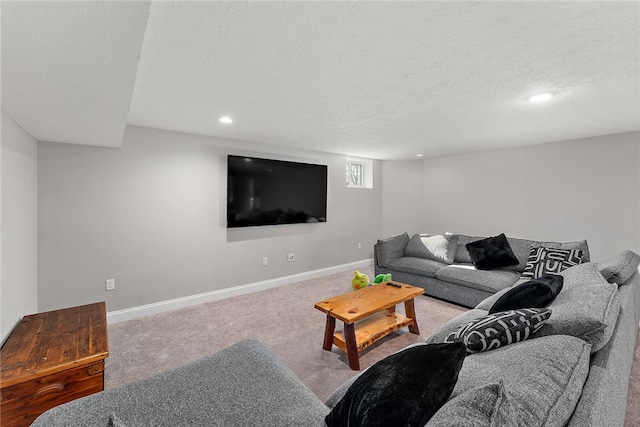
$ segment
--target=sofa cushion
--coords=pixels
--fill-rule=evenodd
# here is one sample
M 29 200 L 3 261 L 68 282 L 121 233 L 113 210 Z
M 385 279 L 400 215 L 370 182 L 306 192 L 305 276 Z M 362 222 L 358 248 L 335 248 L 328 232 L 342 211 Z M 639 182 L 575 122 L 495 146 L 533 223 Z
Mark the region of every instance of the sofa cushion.
M 424 427 L 498 427 L 502 426 L 509 427 L 518 425 L 517 420 L 517 415 L 501 380 L 497 383 L 487 384 L 467 391 L 445 403 Z
M 564 277 L 563 290 L 564 291 L 582 286 L 587 286 L 598 283 L 601 284 L 605 284 L 609 283 L 600 272 L 596 263 L 588 262 L 589 263 L 584 263 L 574 267 L 569 268 L 561 272 L 560 275 Z
M 589 372 L 590 350 L 589 344 L 574 337 L 558 335 L 532 339 L 492 351 L 469 355 L 465 360 L 451 398 L 452 400 L 473 389 L 502 381 L 518 417 L 518 425 L 527 426 L 565 426 L 581 396 L 584 383 Z
M 391 237 L 386 239 L 378 240 L 376 244 L 376 261 L 378 266 L 383 267 L 387 267 L 390 261 L 404 256 L 404 250 L 409 241 L 409 237 L 407 233 L 405 233 Z
M 299 425 L 321 427 L 329 410 L 299 379 L 296 375 L 263 344 L 255 340 L 244 340 L 211 355 L 178 368 L 166 371 L 58 406 L 41 415 L 31 426 L 104 427 L 110 414 L 115 413 L 122 422 L 130 426 L 172 427 L 177 426 L 223 426 L 238 427 L 258 425 L 286 427 Z
M 563 289 L 549 306 L 553 311 L 553 315 L 545 325 L 538 331 L 537 336 L 544 336 L 558 334 L 571 335 L 582 339 L 590 343 L 594 352 L 603 347 L 609 340 L 615 328 L 620 309 L 620 303 L 617 290 L 617 285 L 608 283 L 598 270 L 596 263 L 589 262 L 564 270 L 560 275 L 564 277 Z M 487 298 L 476 306 L 473 312 L 480 313 L 490 309 L 495 302 L 510 290 L 506 289 Z M 443 333 L 440 328 L 435 332 Z M 441 328 L 447 325 L 448 321 Z
M 439 269 L 434 276 L 443 281 L 457 284 L 493 293 L 511 286 L 518 280 L 520 276 L 517 272 L 505 270 L 476 270 L 472 265 L 459 264 L 456 264 Z
M 606 280 L 611 283 L 623 284 L 637 271 L 640 263 L 640 255 L 630 250 L 625 250 L 597 264 L 598 269 Z
M 404 256 L 429 259 L 442 262 L 449 264 L 453 262 L 457 246 L 457 235 L 437 235 L 415 234 L 410 239 L 404 251 Z
M 499 297 L 489 310 L 489 314 L 509 310 L 525 308 L 540 308 L 548 306 L 557 296 L 562 289 L 564 280 L 563 276 L 550 274 L 520 284 L 513 287 Z
M 486 270 L 501 268 L 503 267 L 517 265 L 519 262 L 515 256 L 504 234 L 499 235 L 465 244 L 468 251 L 472 262 L 477 269 Z
M 436 272 L 447 265 L 442 262 L 429 259 L 410 257 L 406 256 L 404 257 L 398 258 L 391 260 L 387 266 L 387 269 L 394 270 L 427 277 L 436 277 Z
M 525 269 L 522 274 L 522 278 L 534 279 L 548 273 L 553 273 L 558 274 L 568 268 L 579 265 L 583 262 L 583 254 L 582 250 L 576 249 L 557 249 L 540 246 L 531 248 L 529 257 Z
M 523 341 L 533 336 L 551 316 L 551 309 L 542 309 L 534 308 L 530 309 L 509 310 L 480 317 L 460 326 L 445 337 L 444 342 L 461 342 L 465 344 L 468 353 L 474 353 L 496 349 L 511 344 Z
M 609 284 L 599 272 L 596 264 L 589 262 L 564 270 L 559 274 L 564 278 L 562 290 L 549 306 L 553 311 L 553 315 L 537 334 L 539 336 L 558 334 L 572 335 L 585 340 L 593 345 L 593 352 L 598 351 L 610 338 L 616 323 L 620 305 L 616 285 Z M 477 311 L 489 310 L 497 300 L 511 290 L 506 289 L 487 298 L 476 306 Z M 524 280 L 517 283 L 528 283 Z
M 507 237 L 509 243 L 514 254 L 520 262 L 516 265 L 504 267 L 506 269 L 522 272 L 526 266 L 531 246 L 535 247 L 544 246 L 549 248 L 572 249 L 579 249 L 583 251 L 583 262 L 590 262 L 588 246 L 586 240 L 571 242 L 542 242 L 530 240 Z M 471 263 L 472 261 L 466 248 L 466 244 L 472 242 L 483 239 L 484 237 L 464 235 L 458 235 L 458 242 L 456 255 L 454 259 L 455 263 Z
M 563 290 L 549 307 L 553 310 L 553 315 L 545 325 L 538 331 L 538 336 L 555 335 L 570 335 L 582 339 L 591 344 L 593 353 L 599 351 L 609 340 L 615 327 L 620 309 L 617 284 L 610 284 L 596 283 L 592 284 L 584 284 Z
M 563 291 L 579 286 L 587 285 L 595 283 L 608 283 L 599 271 L 596 264 L 591 262 L 585 263 L 569 268 L 560 273 L 560 276 L 564 277 Z M 489 310 L 496 301 L 511 289 L 504 289 L 494 294 L 477 304 L 476 309 Z M 512 286 L 517 286 L 530 280 L 531 279 L 520 279 Z
M 502 267 L 509 270 L 516 271 L 522 273 L 525 267 L 528 260 L 529 255 L 531 246 L 537 242 L 530 240 L 508 237 L 507 236 L 507 240 L 514 254 L 518 260 L 518 264 Z
M 484 239 L 486 237 L 464 235 L 458 234 L 458 240 L 456 254 L 454 258 L 454 262 L 457 263 L 471 264 L 472 262 L 468 251 L 466 247 L 468 243 Z
M 360 375 L 352 384 L 346 393 L 325 418 L 327 426 L 379 426 L 398 425 L 422 427 L 448 399 L 456 383 L 458 374 L 466 354 L 465 347 L 461 343 L 420 345 L 405 349 L 378 362 Z

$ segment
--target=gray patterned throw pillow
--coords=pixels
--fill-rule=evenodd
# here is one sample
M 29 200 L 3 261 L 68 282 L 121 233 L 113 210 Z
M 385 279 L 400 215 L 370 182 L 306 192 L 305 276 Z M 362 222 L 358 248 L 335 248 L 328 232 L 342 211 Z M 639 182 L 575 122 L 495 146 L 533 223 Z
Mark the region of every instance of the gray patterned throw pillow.
M 526 309 L 504 311 L 481 317 L 460 326 L 444 339 L 445 343 L 462 342 L 466 345 L 468 353 L 474 353 L 496 349 L 503 346 L 523 341 L 529 338 L 542 327 L 551 315 L 552 310 L 547 308 L 539 309 Z

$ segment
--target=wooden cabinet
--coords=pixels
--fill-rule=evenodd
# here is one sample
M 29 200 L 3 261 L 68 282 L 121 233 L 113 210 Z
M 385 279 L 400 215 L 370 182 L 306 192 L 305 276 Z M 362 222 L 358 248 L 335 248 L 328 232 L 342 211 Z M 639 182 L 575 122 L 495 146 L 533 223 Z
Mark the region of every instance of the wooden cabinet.
M 104 389 L 104 360 L 108 355 L 108 345 L 105 303 L 92 304 L 25 316 L 16 327 L 0 350 L 1 369 L 0 374 L 0 426 L 28 426 L 43 412 L 53 407 Z

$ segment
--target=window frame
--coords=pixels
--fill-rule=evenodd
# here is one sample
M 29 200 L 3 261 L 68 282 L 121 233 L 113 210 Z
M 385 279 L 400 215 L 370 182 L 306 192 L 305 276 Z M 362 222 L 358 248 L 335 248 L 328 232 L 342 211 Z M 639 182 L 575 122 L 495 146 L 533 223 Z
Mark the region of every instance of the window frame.
M 365 180 L 366 168 L 364 163 L 359 161 L 351 160 L 346 160 L 346 183 L 348 188 L 365 188 Z M 359 173 L 357 177 L 354 173 L 354 167 L 359 168 Z M 358 182 L 354 181 L 353 177 L 356 177 Z

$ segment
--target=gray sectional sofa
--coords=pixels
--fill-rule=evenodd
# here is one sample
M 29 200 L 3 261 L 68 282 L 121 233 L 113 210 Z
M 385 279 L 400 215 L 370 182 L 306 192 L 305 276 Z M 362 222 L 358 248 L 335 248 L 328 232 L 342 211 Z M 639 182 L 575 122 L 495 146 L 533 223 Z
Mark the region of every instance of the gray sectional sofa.
M 488 352 L 468 357 L 453 396 L 477 383 L 478 372 L 484 372 L 495 380 L 504 379 L 506 388 L 523 400 L 536 399 L 529 389 L 543 378 L 550 381 L 539 393 L 544 394 L 558 393 L 558 402 L 550 408 L 544 425 L 593 426 L 624 426 L 630 375 L 640 319 L 640 275 L 638 271 L 638 255 L 627 251 L 600 263 L 588 263 L 568 269 L 561 273 L 564 278 L 564 288 L 550 306 L 553 312 L 547 324 L 536 334 L 536 338 L 503 348 L 501 353 Z M 509 289 L 505 289 L 481 302 L 475 308 L 441 326 L 426 342 L 439 342 L 449 331 L 467 320 L 484 315 L 494 302 Z M 607 266 L 617 258 L 619 267 L 627 269 L 624 281 L 607 272 Z M 568 419 L 561 423 L 559 410 L 568 410 Z M 575 345 L 586 344 L 581 350 L 576 352 Z M 495 366 L 500 366 L 502 372 L 497 373 Z M 532 354 L 534 350 L 541 352 L 536 356 Z
M 550 306 L 552 314 L 547 323 L 531 339 L 465 357 L 452 395 L 425 426 L 429 427 L 496 426 L 607 426 L 620 427 L 624 425 L 629 379 L 640 318 L 640 275 L 638 271 L 639 255 L 626 251 L 600 263 L 588 262 L 562 271 L 565 286 Z M 361 373 L 339 387 L 326 402 L 322 402 L 268 349 L 258 341 L 248 339 L 194 363 L 56 407 L 41 415 L 33 426 L 232 426 L 323 426 L 327 415 Z M 439 343 L 452 330 L 471 319 L 486 315 L 488 307 L 509 289 L 505 288 L 482 301 L 474 308 L 444 324 L 426 342 Z
M 424 288 L 426 295 L 445 300 L 467 307 L 474 307 L 484 299 L 502 290 L 513 286 L 520 278 L 526 266 L 532 245 L 566 249 L 579 249 L 583 251 L 583 262 L 590 262 L 589 248 L 586 240 L 562 243 L 554 242 L 545 242 L 516 238 L 507 236 L 507 240 L 519 262 L 515 265 L 493 270 L 478 270 L 474 268 L 469 254 L 466 248 L 467 243 L 473 242 L 486 238 L 481 236 L 457 235 L 432 236 L 447 240 L 447 253 L 432 253 L 420 246 L 420 239 L 429 236 L 415 234 L 411 238 L 405 233 L 377 241 L 374 247 L 374 266 L 376 275 L 391 273 L 394 280 Z

